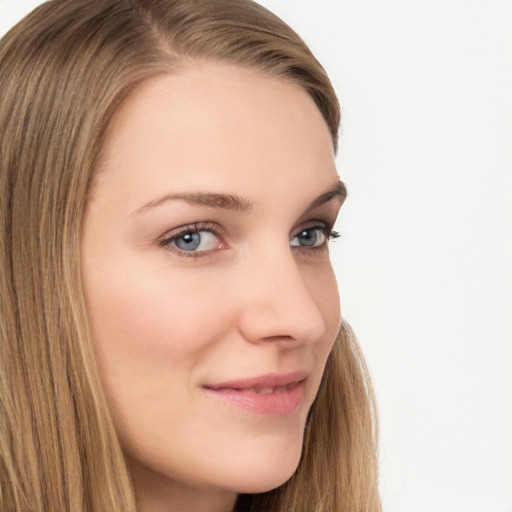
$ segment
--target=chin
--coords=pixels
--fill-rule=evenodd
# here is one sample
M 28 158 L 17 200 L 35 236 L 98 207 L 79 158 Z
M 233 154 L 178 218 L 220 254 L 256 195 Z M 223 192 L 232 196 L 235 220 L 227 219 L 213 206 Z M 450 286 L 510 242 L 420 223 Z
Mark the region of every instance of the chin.
M 263 478 L 259 481 L 253 480 L 248 481 L 241 485 L 237 487 L 236 494 L 256 494 L 265 493 L 270 491 L 279 487 L 285 483 L 290 479 L 294 472 L 294 471 L 285 474 L 274 477 L 270 478 Z
M 300 460 L 301 451 L 299 451 L 290 458 L 291 454 L 287 454 L 279 460 L 270 460 L 265 463 L 260 462 L 255 464 L 254 461 L 247 459 L 243 468 L 236 474 L 232 474 L 230 479 L 232 484 L 229 487 L 237 493 L 244 494 L 256 494 L 270 491 L 282 485 L 289 480 L 297 468 Z

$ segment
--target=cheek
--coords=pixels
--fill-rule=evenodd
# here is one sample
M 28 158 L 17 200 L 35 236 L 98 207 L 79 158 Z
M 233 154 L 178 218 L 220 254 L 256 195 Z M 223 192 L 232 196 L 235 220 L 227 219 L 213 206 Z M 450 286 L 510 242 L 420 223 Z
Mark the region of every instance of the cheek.
M 231 322 L 230 311 L 222 306 L 222 293 L 215 293 L 215 285 L 200 279 L 190 279 L 186 272 L 171 273 L 167 270 L 152 272 L 132 272 L 117 265 L 108 271 L 95 272 L 86 289 L 89 315 L 99 360 L 107 387 L 111 394 L 142 397 L 151 394 L 166 393 L 169 387 L 186 385 L 187 379 L 178 380 L 178 376 L 194 367 L 205 348 L 215 336 L 220 335 Z
M 341 319 L 339 293 L 336 279 L 331 263 L 328 261 L 317 266 L 304 268 L 302 272 L 303 281 L 321 314 L 325 322 L 326 336 L 326 340 L 332 340 L 337 334 L 340 324 Z
M 327 262 L 301 266 L 302 279 L 325 322 L 326 331 L 318 343 L 300 345 L 297 352 L 287 352 L 295 364 L 298 360 L 314 362 L 314 372 L 311 377 L 312 386 L 307 398 L 307 405 L 296 416 L 270 421 L 266 418 L 256 421 L 207 401 L 196 388 L 203 375 L 232 375 L 233 369 L 246 367 L 248 372 L 254 371 L 253 360 L 260 365 L 270 360 L 263 357 L 273 352 L 262 350 L 261 346 L 244 343 L 237 328 L 237 321 L 246 301 L 237 299 L 237 290 L 247 289 L 251 280 L 246 268 L 234 266 L 187 269 L 169 265 L 163 257 L 150 264 L 141 257 L 125 255 L 97 258 L 102 264 L 85 266 L 86 294 L 90 319 L 105 387 L 118 433 L 124 449 L 134 462 L 173 478 L 194 482 L 198 479 L 243 490 L 251 483 L 248 493 L 267 490 L 285 481 L 295 469 L 301 453 L 304 424 L 339 325 L 338 296 L 333 272 Z

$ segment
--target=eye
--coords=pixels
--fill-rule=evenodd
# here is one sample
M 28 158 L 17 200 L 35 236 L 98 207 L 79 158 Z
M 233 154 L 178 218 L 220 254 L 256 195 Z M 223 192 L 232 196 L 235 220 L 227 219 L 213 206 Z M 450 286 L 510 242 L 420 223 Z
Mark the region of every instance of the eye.
M 184 255 L 198 256 L 199 254 L 224 248 L 224 245 L 219 235 L 214 231 L 218 231 L 218 226 L 214 226 L 199 224 L 184 226 L 175 230 L 167 235 L 159 244 L 163 247 L 173 250 L 179 254 Z
M 202 251 L 215 249 L 216 245 L 218 245 L 218 239 L 213 233 L 206 231 L 199 231 L 185 234 L 174 238 L 171 242 L 171 244 L 182 250 L 191 251 L 201 250 Z
M 289 240 L 292 247 L 319 248 L 324 246 L 327 242 L 329 238 L 334 238 L 340 235 L 325 226 L 313 226 L 301 230 Z

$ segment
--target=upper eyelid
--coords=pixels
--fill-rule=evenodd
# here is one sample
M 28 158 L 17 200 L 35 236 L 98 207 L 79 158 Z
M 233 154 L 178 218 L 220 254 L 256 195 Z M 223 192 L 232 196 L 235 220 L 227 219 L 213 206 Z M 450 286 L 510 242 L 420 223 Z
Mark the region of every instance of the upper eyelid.
M 335 225 L 335 221 L 331 221 L 324 219 L 317 218 L 317 219 L 306 220 L 306 221 L 300 223 L 291 233 L 292 236 L 302 230 L 315 228 L 315 227 L 329 230 L 333 229 L 334 225 Z
M 216 223 L 207 221 L 202 221 L 183 225 L 172 229 L 168 231 L 158 238 L 161 241 L 168 241 L 171 239 L 176 238 L 188 233 L 195 233 L 203 231 L 211 232 L 218 236 L 222 236 L 226 231 L 221 226 Z M 326 220 L 318 219 L 310 219 L 312 220 L 302 222 L 299 226 L 294 228 L 290 233 L 290 236 L 295 236 L 302 230 L 306 229 L 319 228 L 332 229 L 334 222 L 330 222 Z
M 195 233 L 203 231 L 207 231 L 213 233 L 218 236 L 222 236 L 225 231 L 218 224 L 210 222 L 197 222 L 177 227 L 169 230 L 158 239 L 161 241 L 168 241 L 174 238 L 177 238 L 184 235 L 188 233 Z

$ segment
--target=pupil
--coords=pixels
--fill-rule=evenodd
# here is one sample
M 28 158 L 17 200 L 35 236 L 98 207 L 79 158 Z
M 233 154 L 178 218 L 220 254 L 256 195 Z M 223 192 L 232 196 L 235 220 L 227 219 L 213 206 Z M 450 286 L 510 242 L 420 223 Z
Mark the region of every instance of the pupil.
M 185 250 L 195 250 L 199 246 L 201 241 L 201 237 L 199 233 L 190 233 L 182 236 L 176 239 L 175 243 L 178 248 Z

